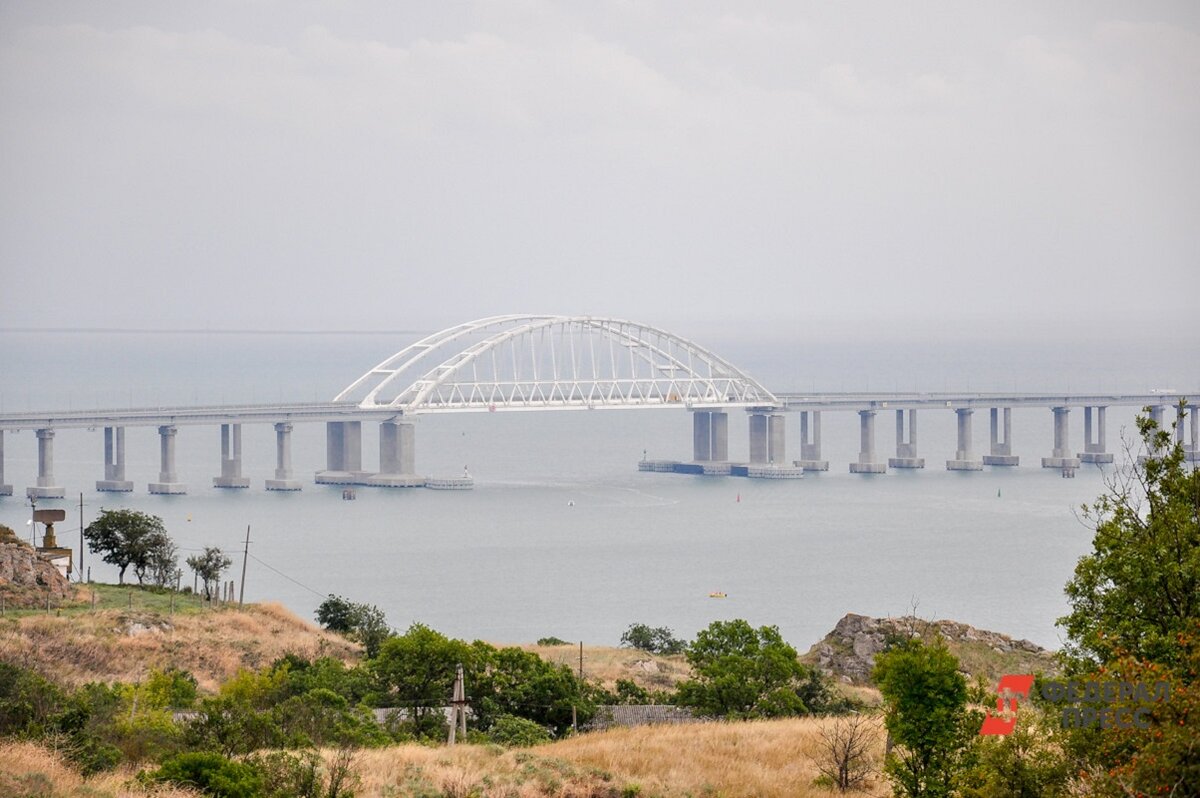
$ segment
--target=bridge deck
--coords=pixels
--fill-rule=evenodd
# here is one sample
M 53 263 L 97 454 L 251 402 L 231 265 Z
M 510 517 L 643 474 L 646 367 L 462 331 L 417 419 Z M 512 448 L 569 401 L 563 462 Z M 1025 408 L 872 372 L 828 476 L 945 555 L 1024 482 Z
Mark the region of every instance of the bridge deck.
M 187 407 L 162 407 L 119 409 L 45 410 L 0 414 L 0 430 L 52 428 L 86 428 L 110 426 L 144 426 L 339 421 L 376 419 L 382 421 L 399 414 L 395 408 L 364 409 L 350 402 L 243 404 Z M 1200 401 L 1200 391 L 1190 393 L 1100 394 L 996 393 L 775 393 L 780 404 L 769 409 L 785 412 L 814 410 L 847 411 L 894 409 L 944 409 L 1006 407 L 1054 407 L 1175 405 L 1183 397 L 1192 405 Z M 689 408 L 683 403 L 630 405 L 634 408 Z M 463 412 L 462 408 L 430 409 L 419 413 Z M 531 409 L 578 409 L 574 408 L 526 408 Z M 498 408 L 501 412 L 520 408 Z

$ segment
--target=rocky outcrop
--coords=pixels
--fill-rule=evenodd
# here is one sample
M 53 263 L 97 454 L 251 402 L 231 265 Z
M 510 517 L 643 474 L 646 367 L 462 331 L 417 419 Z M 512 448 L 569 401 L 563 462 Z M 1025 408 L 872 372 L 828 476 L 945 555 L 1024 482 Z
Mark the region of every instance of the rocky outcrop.
M 928 621 L 911 616 L 888 618 L 875 618 L 854 614 L 846 614 L 825 638 L 812 647 L 804 659 L 825 672 L 845 682 L 856 684 L 870 684 L 876 655 L 905 639 L 915 637 L 929 639 L 939 635 L 959 660 L 961 669 L 970 677 L 980 676 L 993 681 L 1005 673 L 1053 673 L 1056 669 L 1053 653 L 1027 640 L 1015 640 L 1004 634 L 978 629 L 966 624 L 948 620 Z
M 8 607 L 36 607 L 45 605 L 48 592 L 52 603 L 61 604 L 72 592 L 69 582 L 48 560 L 44 559 L 31 547 L 13 536 L 5 536 L 0 541 L 0 593 Z

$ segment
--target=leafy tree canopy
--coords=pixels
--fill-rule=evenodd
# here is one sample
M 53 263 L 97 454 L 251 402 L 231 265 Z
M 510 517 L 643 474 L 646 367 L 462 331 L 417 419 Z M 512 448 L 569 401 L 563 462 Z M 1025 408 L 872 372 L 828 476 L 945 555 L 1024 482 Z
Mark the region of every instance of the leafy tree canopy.
M 756 629 L 744 620 L 716 621 L 698 634 L 685 653 L 696 677 L 679 684 L 677 702 L 694 708 L 702 714 L 732 718 L 760 718 L 804 714 L 810 711 L 803 698 L 808 682 L 817 677 L 799 662 L 796 650 L 782 639 L 777 627 L 766 626 Z
M 1171 442 L 1169 431 L 1160 429 L 1150 417 L 1138 417 L 1138 428 L 1149 457 L 1125 475 L 1118 475 L 1109 486 L 1109 491 L 1090 506 L 1084 506 L 1085 516 L 1096 524 L 1092 552 L 1080 559 L 1066 589 L 1072 612 L 1058 620 L 1069 636 L 1065 651 L 1070 669 L 1086 673 L 1126 655 L 1178 669 L 1183 662 L 1179 636 L 1192 633 L 1200 619 L 1200 471 L 1186 467 L 1184 448 Z
M 673 631 L 667 627 L 661 627 L 653 628 L 643 623 L 633 623 L 621 636 L 621 645 L 634 648 L 650 653 L 670 655 L 683 653 L 686 647 L 686 641 L 675 637 Z
M 125 509 L 117 510 L 101 510 L 98 518 L 85 528 L 84 536 L 91 550 L 100 555 L 103 560 L 119 568 L 119 584 L 122 584 L 127 567 L 133 566 L 140 585 L 152 564 L 162 565 L 164 574 L 169 570 L 165 564 L 171 561 L 173 568 L 174 546 L 166 531 L 161 518 L 138 511 Z

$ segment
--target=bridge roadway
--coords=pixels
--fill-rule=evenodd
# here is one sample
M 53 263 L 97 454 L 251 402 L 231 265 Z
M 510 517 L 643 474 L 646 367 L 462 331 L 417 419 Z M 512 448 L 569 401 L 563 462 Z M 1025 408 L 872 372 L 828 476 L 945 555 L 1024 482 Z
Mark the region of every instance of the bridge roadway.
M 1054 413 L 1054 443 L 1051 456 L 1042 459 L 1042 466 L 1070 471 L 1082 462 L 1105 463 L 1114 461 L 1105 441 L 1105 408 L 1113 406 L 1151 407 L 1151 415 L 1162 425 L 1165 409 L 1185 398 L 1195 407 L 1200 394 L 1162 393 L 1125 394 L 983 393 L 776 393 L 774 404 L 736 405 L 750 416 L 750 453 L 744 464 L 729 461 L 728 444 L 728 410 L 715 401 L 702 404 L 649 397 L 642 401 L 593 405 L 580 397 L 553 403 L 509 404 L 501 410 L 677 407 L 693 411 L 693 460 L 641 462 L 641 470 L 788 478 L 800 477 L 804 470 L 828 470 L 828 462 L 821 458 L 821 412 L 858 412 L 862 443 L 858 460 L 849 465 L 853 473 L 883 473 L 889 468 L 924 468 L 925 460 L 917 455 L 916 416 L 917 410 L 954 410 L 958 417 L 958 446 L 946 466 L 950 470 L 981 470 L 984 465 L 1016 466 L 1019 459 L 1011 451 L 1011 408 L 1047 407 Z M 186 425 L 221 425 L 221 476 L 212 478 L 214 487 L 243 488 L 251 483 L 241 472 L 241 424 L 273 423 L 277 434 L 277 466 L 274 479 L 265 481 L 268 490 L 300 490 L 291 468 L 290 435 L 294 423 L 324 422 L 327 427 L 327 464 L 316 476 L 317 483 L 406 487 L 426 484 L 415 472 L 413 426 L 397 406 L 367 407 L 344 402 L 292 403 L 40 411 L 0 414 L 0 495 L 11 495 L 12 486 L 4 484 L 3 453 L 4 431 L 35 429 L 38 441 L 38 479 L 26 494 L 38 498 L 58 498 L 66 493 L 53 476 L 53 440 L 57 429 L 104 427 L 105 478 L 96 482 L 97 491 L 132 491 L 133 483 L 125 478 L 124 427 L 155 426 L 160 430 L 160 480 L 149 485 L 150 493 L 185 493 L 175 473 L 175 428 Z M 874 419 L 880 410 L 896 412 L 896 458 L 876 458 Z M 380 471 L 362 469 L 361 423 L 380 422 Z M 977 459 L 972 446 L 971 417 L 978 408 L 990 412 L 989 453 Z M 1200 460 L 1197 414 L 1188 412 L 1190 424 L 1179 423 L 1175 434 L 1192 461 Z M 783 417 L 786 412 L 800 414 L 800 460 L 787 460 Z M 1068 419 L 1071 408 L 1083 408 L 1085 441 L 1081 452 L 1070 449 Z M 495 406 L 440 405 L 434 400 L 412 414 L 495 410 Z M 1185 431 L 1190 425 L 1190 441 L 1185 441 Z

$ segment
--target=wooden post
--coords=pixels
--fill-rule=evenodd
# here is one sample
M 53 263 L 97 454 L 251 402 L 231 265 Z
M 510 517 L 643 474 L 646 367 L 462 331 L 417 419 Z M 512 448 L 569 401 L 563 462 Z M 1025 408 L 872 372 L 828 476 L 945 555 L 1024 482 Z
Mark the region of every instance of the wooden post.
M 132 611 L 133 599 L 133 594 L 131 589 L 128 593 L 128 609 Z
M 456 731 L 460 730 L 464 740 L 466 736 L 466 715 L 465 711 L 466 703 L 463 666 L 459 663 L 456 668 L 456 674 L 451 703 L 452 709 L 451 721 L 448 734 L 448 746 L 454 746 L 456 741 Z
M 580 641 L 579 648 L 579 656 L 578 676 L 581 681 L 584 679 L 583 673 L 583 643 L 584 642 Z
M 174 610 L 175 598 L 175 594 L 173 591 L 170 596 L 170 607 L 169 614 L 173 616 Z
M 238 601 L 239 607 L 243 606 L 244 600 L 244 594 L 249 542 L 250 542 L 250 525 L 247 526 L 243 557 L 243 565 L 241 579 L 240 595 Z

